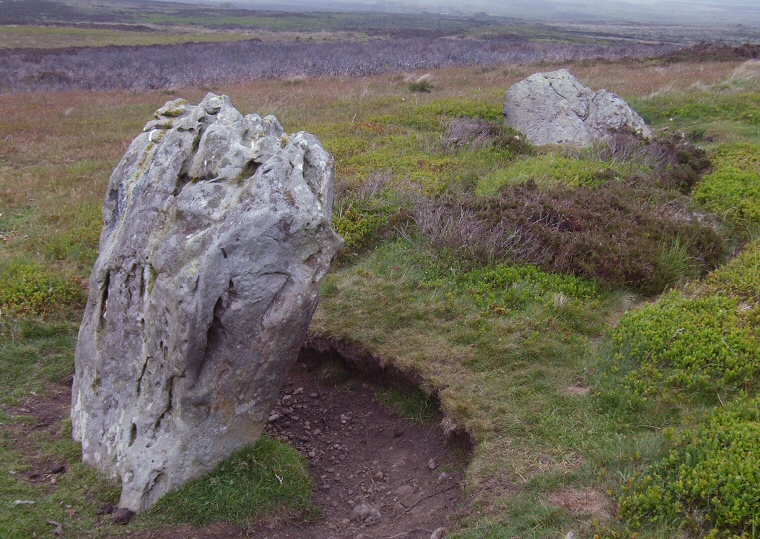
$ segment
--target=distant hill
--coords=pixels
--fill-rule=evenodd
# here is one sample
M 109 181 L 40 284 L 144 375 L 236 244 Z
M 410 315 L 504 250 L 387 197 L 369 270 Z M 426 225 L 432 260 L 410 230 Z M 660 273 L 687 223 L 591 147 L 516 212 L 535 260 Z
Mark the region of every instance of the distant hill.
M 305 10 L 409 12 L 429 12 L 465 15 L 479 14 L 556 21 L 618 21 L 647 23 L 718 24 L 737 24 L 760 26 L 760 2 L 745 0 L 726 0 L 720 1 L 698 0 L 504 0 L 466 0 L 462 1 L 442 0 L 309 0 L 283 0 L 279 2 L 252 0 L 239 0 L 214 3 L 253 8 Z

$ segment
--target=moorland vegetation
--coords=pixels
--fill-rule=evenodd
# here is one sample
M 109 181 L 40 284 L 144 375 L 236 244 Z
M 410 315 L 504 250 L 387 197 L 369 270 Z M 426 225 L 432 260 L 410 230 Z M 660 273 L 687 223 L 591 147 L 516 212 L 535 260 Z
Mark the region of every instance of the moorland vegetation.
M 465 431 L 475 444 L 465 481 L 465 503 L 450 537 L 561 537 L 572 530 L 576 537 L 755 537 L 760 524 L 758 378 L 760 371 L 760 62 L 738 58 L 592 58 L 537 56 L 538 65 L 495 58 L 482 65 L 417 69 L 398 63 L 378 73 L 319 77 L 301 72 L 299 77 L 163 82 L 143 93 L 116 88 L 87 92 L 37 81 L 36 92 L 0 95 L 0 423 L 0 529 L 14 539 L 52 533 L 51 520 L 72 536 L 112 537 L 125 532 L 94 512 L 93 505 L 116 502 L 118 488 L 82 465 L 64 410 L 46 424 L 30 411 L 65 394 L 73 369 L 73 349 L 101 224 L 100 207 L 110 171 L 155 109 L 178 95 L 196 103 L 210 90 L 227 94 L 241 111 L 276 115 L 287 130 L 315 133 L 337 162 L 334 225 L 347 244 L 324 283 L 311 333 L 366 349 L 399 369 L 416 372 L 423 391 L 439 403 L 447 426 Z M 131 530 L 159 530 L 168 524 L 228 521 L 245 527 L 272 509 L 293 519 L 317 518 L 304 459 L 284 444 L 267 438 L 129 525 Z M 586 85 L 619 93 L 650 123 L 657 137 L 650 144 L 623 133 L 590 149 L 534 148 L 500 122 L 505 88 L 536 71 L 568 67 Z M 66 473 L 33 478 L 33 472 L 64 462 Z M 412 85 L 428 70 L 424 92 Z

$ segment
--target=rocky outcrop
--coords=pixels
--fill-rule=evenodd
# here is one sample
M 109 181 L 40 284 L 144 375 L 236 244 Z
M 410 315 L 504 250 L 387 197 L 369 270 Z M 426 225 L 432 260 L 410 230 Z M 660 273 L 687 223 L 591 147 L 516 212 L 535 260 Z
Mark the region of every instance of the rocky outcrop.
M 136 512 L 146 509 L 165 493 L 206 472 L 241 447 L 258 439 L 286 374 L 297 356 L 318 300 L 319 283 L 342 242 L 331 227 L 334 161 L 313 135 L 303 132 L 288 137 L 275 117 L 239 114 L 226 96 L 209 95 L 196 107 L 181 99 L 166 103 L 135 139 L 111 177 L 103 210 L 104 222 L 99 255 L 90 278 L 90 292 L 76 350 L 71 414 L 74 438 L 82 442 L 83 461 L 122 480 L 121 508 Z
M 514 85 L 507 91 L 503 111 L 506 125 L 524 133 L 530 142 L 536 145 L 561 144 L 583 147 L 591 145 L 595 140 L 606 137 L 618 130 L 627 129 L 647 138 L 651 138 L 651 132 L 639 115 L 635 113 L 625 101 L 618 96 L 605 90 L 596 92 L 584 86 L 566 69 L 551 72 L 535 74 Z

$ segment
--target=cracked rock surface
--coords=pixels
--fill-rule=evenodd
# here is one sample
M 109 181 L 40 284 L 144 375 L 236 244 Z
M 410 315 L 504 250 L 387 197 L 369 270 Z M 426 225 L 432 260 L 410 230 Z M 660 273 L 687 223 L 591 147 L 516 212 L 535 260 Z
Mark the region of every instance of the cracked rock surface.
M 121 507 L 138 513 L 150 507 L 164 494 L 205 473 L 234 452 L 259 438 L 287 373 L 295 361 L 318 300 L 319 283 L 342 242 L 331 227 L 334 161 L 313 135 L 303 132 L 288 136 L 275 117 L 242 116 L 225 96 L 208 95 L 198 106 L 177 99 L 162 106 L 131 145 L 111 176 L 103 209 L 104 225 L 100 238 L 99 255 L 90 278 L 90 293 L 76 348 L 71 414 L 74 438 L 82 442 L 83 461 L 122 481 Z
M 535 145 L 562 144 L 583 147 L 589 146 L 596 140 L 604 138 L 621 129 L 628 129 L 646 138 L 651 138 L 651 133 L 641 117 L 620 97 L 603 89 L 596 92 L 584 86 L 564 68 L 558 71 L 534 74 L 509 88 L 506 94 L 503 112 L 506 125 L 524 133 L 530 142 Z

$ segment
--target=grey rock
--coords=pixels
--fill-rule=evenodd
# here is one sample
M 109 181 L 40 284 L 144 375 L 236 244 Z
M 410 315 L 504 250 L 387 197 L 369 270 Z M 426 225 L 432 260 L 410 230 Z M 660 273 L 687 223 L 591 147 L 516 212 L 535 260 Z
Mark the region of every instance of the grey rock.
M 445 537 L 448 530 L 444 527 L 440 527 L 435 530 L 431 533 L 430 539 L 442 539 Z
M 375 507 L 367 503 L 361 503 L 353 508 L 352 515 L 352 519 L 364 524 L 370 525 L 378 523 L 382 517 L 380 511 Z
M 135 515 L 135 512 L 124 508 L 120 508 L 114 512 L 112 517 L 112 521 L 116 524 L 124 525 L 128 524 Z
M 100 252 L 89 281 L 90 292 L 76 350 L 71 414 L 74 438 L 82 442 L 83 461 L 123 481 L 119 507 L 137 513 L 150 507 L 164 494 L 210 471 L 217 463 L 261 436 L 284 377 L 296 359 L 318 300 L 319 283 L 342 242 L 331 227 L 334 161 L 313 135 L 303 132 L 288 137 L 274 117 L 244 116 L 231 106 L 228 97 L 210 94 L 196 107 L 181 99 L 166 103 L 131 145 L 111 176 L 103 209 L 104 225 L 100 240 Z
M 401 498 L 407 498 L 413 494 L 416 490 L 415 486 L 406 484 L 408 485 L 403 485 L 396 490 L 396 494 Z
M 622 98 L 605 90 L 596 92 L 584 86 L 565 69 L 552 72 L 534 74 L 509 88 L 506 94 L 503 112 L 506 125 L 524 133 L 530 142 L 536 145 L 561 144 L 583 147 L 589 146 L 596 140 L 607 137 L 617 130 L 628 129 L 646 138 L 651 138 L 651 132 L 642 119 Z

